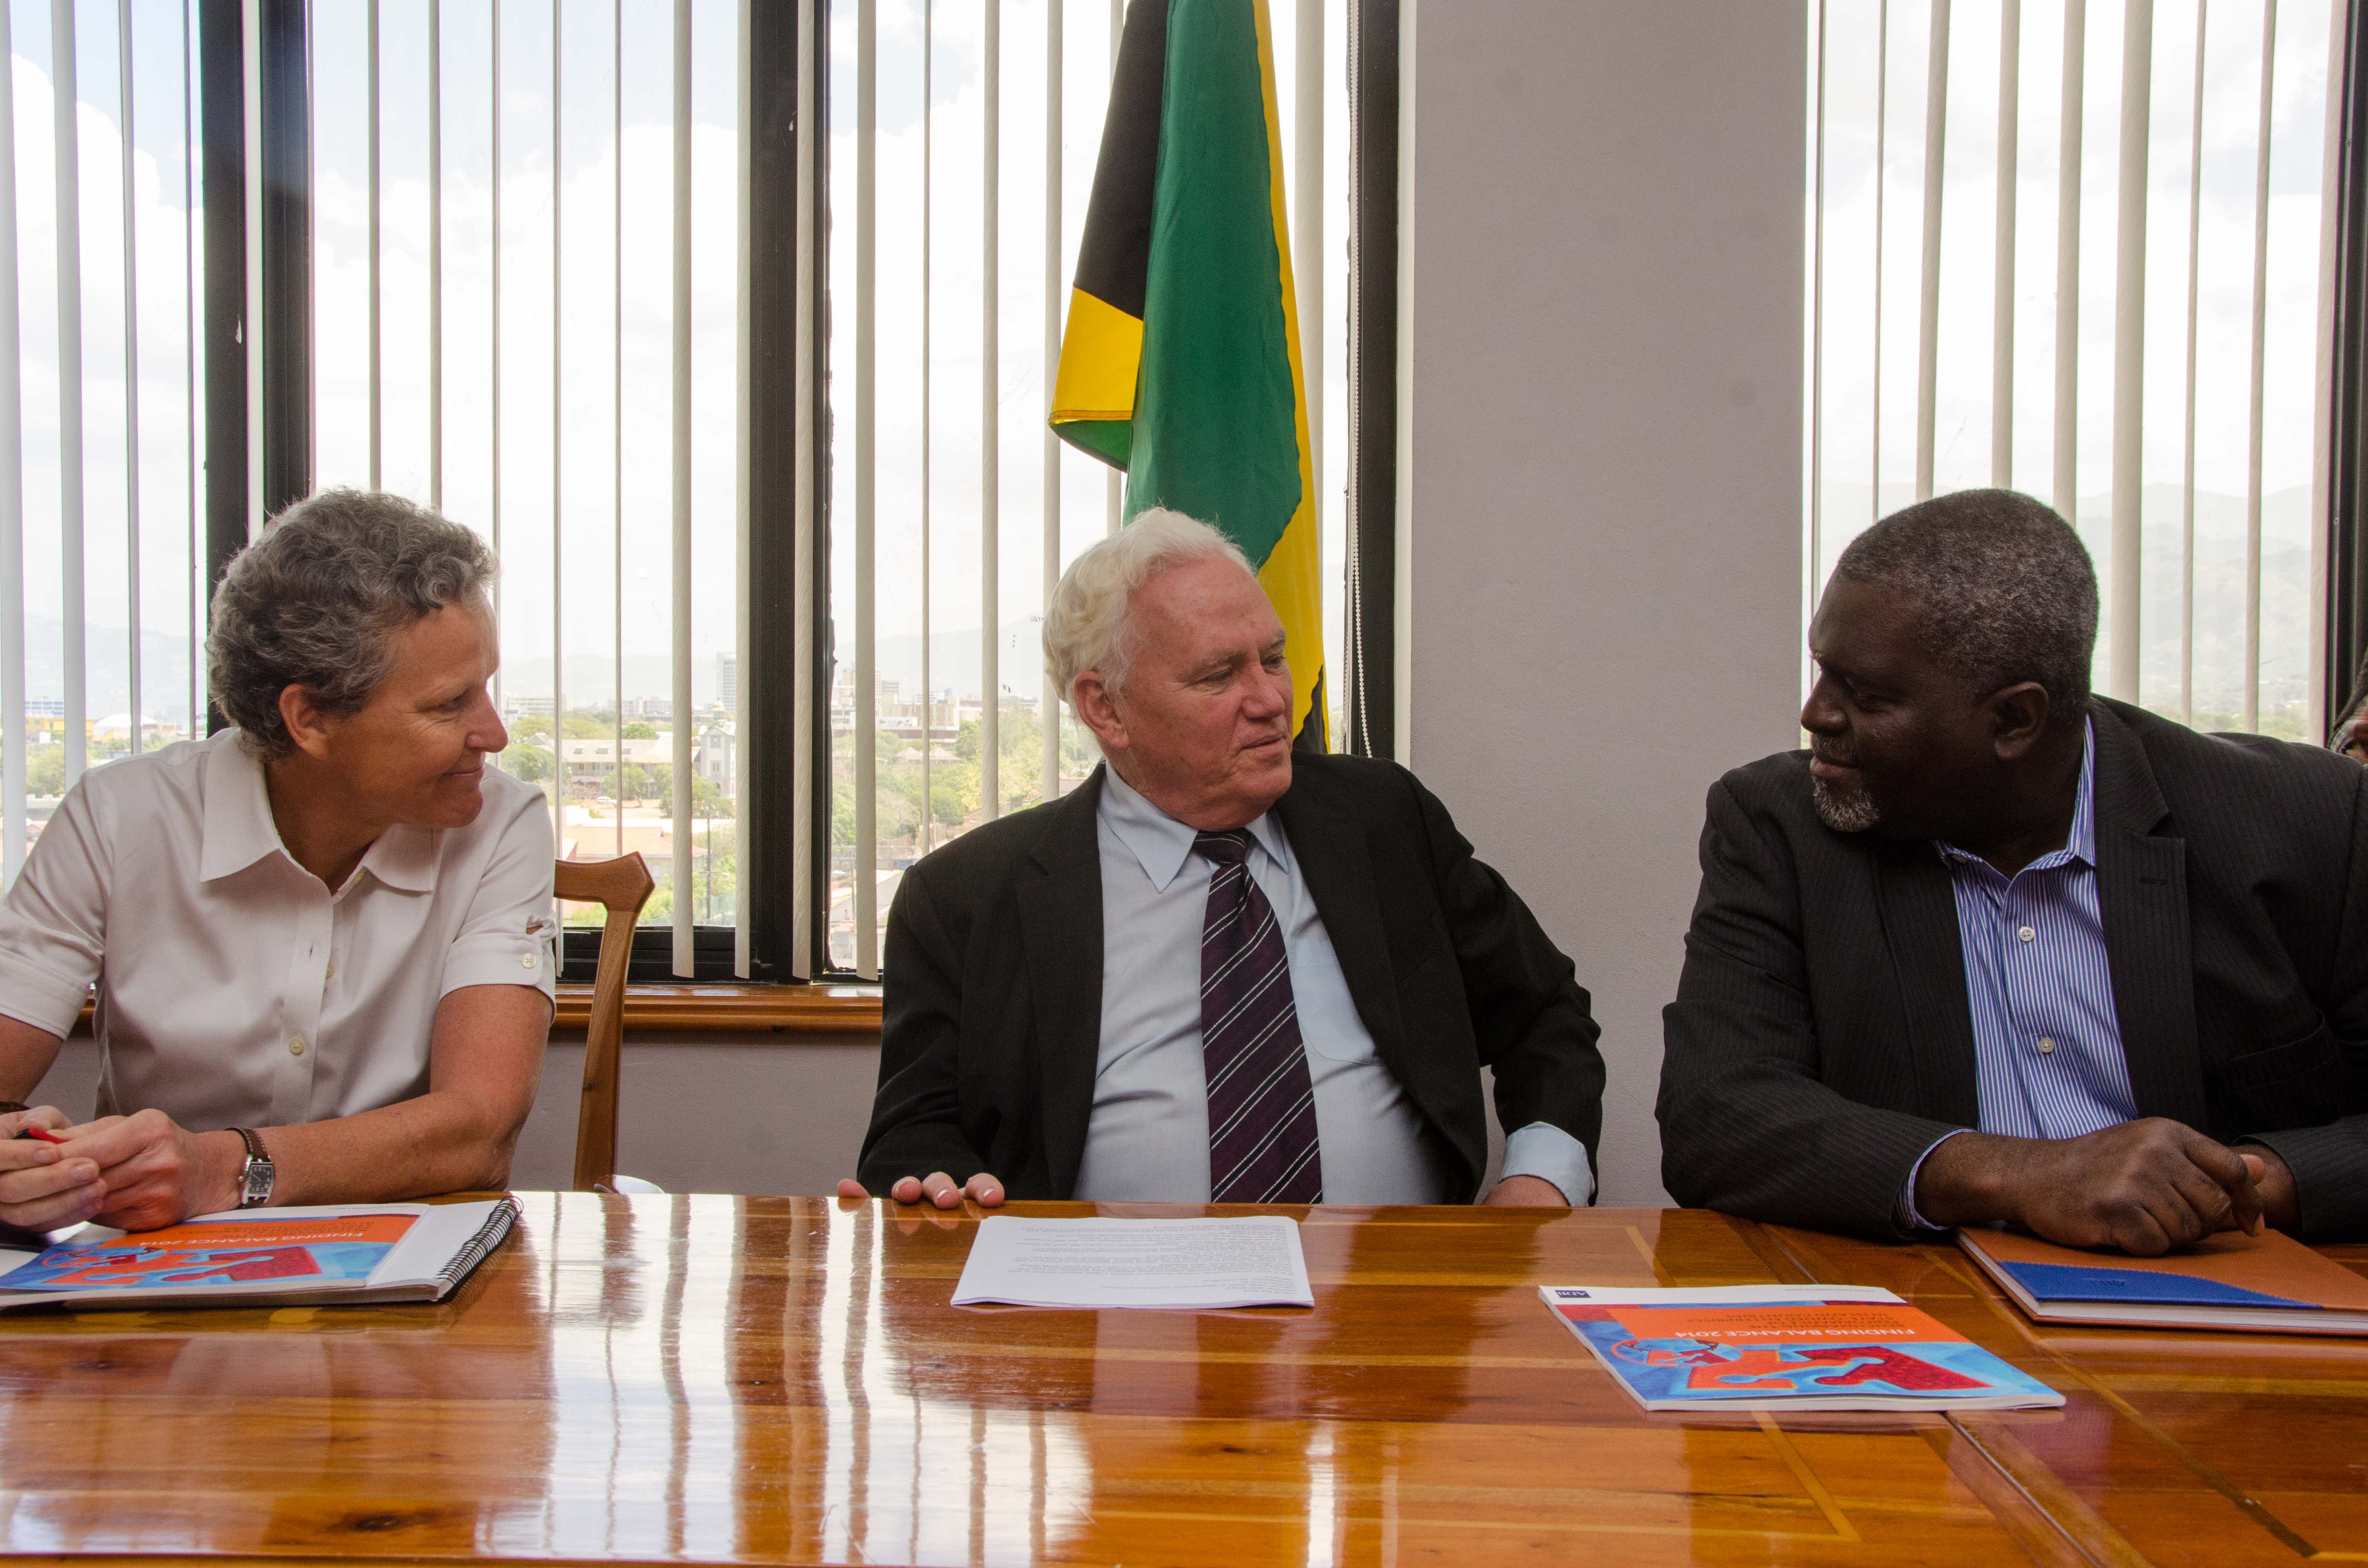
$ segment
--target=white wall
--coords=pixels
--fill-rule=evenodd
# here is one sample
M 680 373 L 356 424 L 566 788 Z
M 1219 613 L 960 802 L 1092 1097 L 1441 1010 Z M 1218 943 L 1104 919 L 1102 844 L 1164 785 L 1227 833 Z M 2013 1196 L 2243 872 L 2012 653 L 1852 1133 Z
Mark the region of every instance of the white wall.
M 620 1168 L 673 1191 L 824 1195 L 844 1176 L 851 1176 L 870 1115 L 880 1055 L 876 1040 L 784 1040 L 768 1034 L 651 1035 L 648 1043 L 627 1043 L 620 1076 Z M 553 1040 L 538 1095 L 514 1162 L 511 1185 L 520 1190 L 564 1188 L 571 1184 L 583 1049 L 580 1038 Z M 69 1040 L 30 1103 L 51 1103 L 80 1119 L 92 1109 L 98 1066 L 97 1048 L 87 1037 Z
M 1606 1203 L 1662 1203 L 1653 1100 L 1660 1057 L 1659 1010 L 1675 991 L 1705 789 L 1725 768 L 1794 744 L 1800 667 L 1805 14 L 1782 0 L 1407 0 L 1404 276 L 1411 292 L 1403 391 L 1406 759 L 1446 801 L 1482 855 L 1507 872 L 1592 989 L 1611 1070 L 1601 1177 Z

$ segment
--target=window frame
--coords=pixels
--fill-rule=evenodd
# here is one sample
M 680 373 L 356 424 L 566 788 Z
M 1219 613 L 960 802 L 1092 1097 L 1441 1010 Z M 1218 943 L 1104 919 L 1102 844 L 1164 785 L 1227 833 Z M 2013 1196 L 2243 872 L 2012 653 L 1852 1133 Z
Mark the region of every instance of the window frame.
M 309 0 L 256 0 L 256 37 L 247 39 L 243 0 L 199 0 L 197 44 L 200 69 L 206 522 L 209 606 L 230 560 L 248 543 L 258 520 L 311 493 L 314 483 L 311 101 Z M 794 254 L 803 229 L 794 192 L 800 21 L 820 0 L 747 5 L 740 53 L 752 140 L 744 162 L 750 398 L 743 459 L 750 467 L 745 713 L 747 790 L 734 804 L 744 882 L 751 888 L 788 887 L 795 824 L 788 809 L 796 749 L 791 683 L 760 679 L 760 672 L 787 667 L 797 639 L 814 630 L 795 610 L 786 566 L 794 550 L 795 443 L 769 437 L 795 417 L 777 394 L 797 353 L 796 267 L 766 268 L 762 256 Z M 733 926 L 696 926 L 694 974 L 676 976 L 667 928 L 637 930 L 628 976 L 632 985 L 740 987 Z M 763 984 L 793 978 L 783 900 L 773 896 L 751 903 L 748 980 Z M 590 944 L 562 942 L 563 988 L 591 979 Z M 754 69 L 758 59 L 783 67 L 770 79 Z M 225 727 L 222 714 L 210 708 L 209 732 Z M 247 333 L 249 312 L 259 312 L 259 332 Z M 247 92 L 252 63 L 258 91 Z
M 827 919 L 829 805 L 829 704 L 834 632 L 830 606 L 828 81 L 826 0 L 747 6 L 742 51 L 748 140 L 744 165 L 748 540 L 744 709 L 748 790 L 736 805 L 743 885 L 757 892 L 749 910 L 748 982 L 734 975 L 730 926 L 700 926 L 695 976 L 674 976 L 667 932 L 637 931 L 629 982 L 666 994 L 668 1018 L 683 1017 L 683 988 L 808 983 L 842 992 L 850 977 L 829 962 Z M 313 488 L 309 10 L 303 0 L 258 0 L 259 32 L 250 55 L 242 0 L 200 0 L 198 46 L 201 65 L 208 597 L 254 524 Z M 1396 753 L 1395 670 L 1399 0 L 1350 0 L 1351 219 L 1349 606 L 1348 750 L 1389 757 Z M 249 63 L 259 65 L 259 128 L 249 141 Z M 565 985 L 589 980 L 588 951 L 562 962 Z M 268 328 L 256 347 L 245 342 L 252 299 Z M 811 475 L 800 472 L 801 435 L 814 458 Z M 260 181 L 249 180 L 250 149 L 260 156 Z M 249 294 L 249 267 L 259 268 L 259 300 Z M 259 222 L 250 223 L 249 200 L 260 191 Z
M 2331 342 L 2327 346 L 2331 383 L 2328 401 L 2325 530 L 2324 647 L 2320 650 L 2325 716 L 2331 722 L 2359 695 L 2358 676 L 2368 652 L 2368 540 L 2363 540 L 2363 513 L 2368 513 L 2368 34 L 2360 0 L 2340 0 L 2346 18 L 2340 113 L 2337 212 L 2334 217 Z

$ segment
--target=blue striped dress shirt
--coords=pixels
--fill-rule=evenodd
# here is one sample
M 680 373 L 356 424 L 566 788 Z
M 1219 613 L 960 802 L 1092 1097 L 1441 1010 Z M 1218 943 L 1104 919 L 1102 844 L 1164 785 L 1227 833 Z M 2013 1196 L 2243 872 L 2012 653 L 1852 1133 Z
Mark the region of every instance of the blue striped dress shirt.
M 1942 842 L 1935 846 L 1950 868 L 1965 971 L 1975 1048 L 1980 1131 L 2029 1139 L 2067 1140 L 2134 1119 L 2135 1107 L 2114 1004 L 2097 885 L 2093 787 L 2094 726 L 2089 727 L 2067 844 L 2008 878 L 1982 858 Z M 1926 1150 L 1902 1190 L 1899 1212 L 1912 1227 L 1930 1228 L 1912 1204 L 1916 1180 L 1931 1150 Z

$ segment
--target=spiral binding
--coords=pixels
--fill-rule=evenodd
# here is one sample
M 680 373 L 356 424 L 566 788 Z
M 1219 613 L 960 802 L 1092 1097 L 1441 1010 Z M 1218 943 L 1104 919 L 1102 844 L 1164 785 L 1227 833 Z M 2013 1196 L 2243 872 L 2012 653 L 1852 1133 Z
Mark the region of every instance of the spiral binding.
M 455 1287 L 507 1236 L 520 1211 L 515 1200 L 506 1197 L 500 1201 L 481 1228 L 438 1273 L 438 1300 Z

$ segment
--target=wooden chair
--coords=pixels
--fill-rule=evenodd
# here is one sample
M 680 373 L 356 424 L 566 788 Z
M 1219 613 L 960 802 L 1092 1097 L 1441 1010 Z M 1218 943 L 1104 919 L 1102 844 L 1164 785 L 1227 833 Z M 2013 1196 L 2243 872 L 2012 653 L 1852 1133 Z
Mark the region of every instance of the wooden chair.
M 554 869 L 554 892 L 560 901 L 600 903 L 606 911 L 586 1033 L 574 1182 L 575 1190 L 614 1190 L 623 1005 L 634 931 L 639 915 L 655 890 L 655 882 L 640 852 L 614 858 L 586 862 L 557 860 Z

